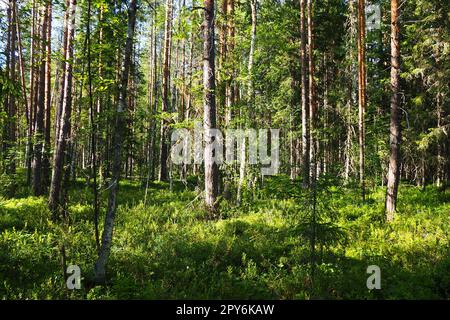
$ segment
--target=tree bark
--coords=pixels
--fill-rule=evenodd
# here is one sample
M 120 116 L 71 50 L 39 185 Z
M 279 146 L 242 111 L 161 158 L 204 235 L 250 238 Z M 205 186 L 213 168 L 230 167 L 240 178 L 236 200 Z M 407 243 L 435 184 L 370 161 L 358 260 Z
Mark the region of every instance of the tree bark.
M 314 129 L 317 116 L 317 109 L 315 87 L 315 80 L 314 78 L 315 74 L 314 51 L 314 38 L 313 9 L 313 5 L 312 0 L 308 0 L 307 4 L 308 10 L 307 22 L 308 24 L 308 51 L 309 73 L 308 83 L 309 117 L 309 145 L 310 177 L 310 179 L 314 182 L 317 174 L 317 161 L 318 157 L 316 155 L 318 152 L 318 140 L 315 133 Z
M 361 192 L 363 202 L 365 199 L 365 131 L 365 120 L 364 122 L 366 103 L 366 69 L 365 62 L 366 58 L 365 47 L 365 0 L 358 0 L 358 66 L 358 117 L 359 139 L 359 173 Z
M 173 0 L 167 0 L 166 5 L 165 37 L 164 52 L 163 77 L 162 90 L 162 112 L 170 112 L 169 100 L 170 70 L 171 45 L 172 33 Z M 169 146 L 168 145 L 168 120 L 164 118 L 161 121 L 160 153 L 160 164 L 159 181 L 167 181 L 168 177 L 167 166 Z
M 26 158 L 25 162 L 27 167 L 27 180 L 28 184 L 31 178 L 31 172 L 28 171 L 28 169 L 31 169 L 31 162 L 29 161 L 30 155 L 30 151 L 29 147 L 31 142 L 31 135 L 29 129 L 31 126 L 29 113 L 30 115 L 29 103 L 27 95 L 27 88 L 25 78 L 25 69 L 23 53 L 23 49 L 21 37 L 21 33 L 20 24 L 18 20 L 18 15 L 17 4 L 13 13 L 17 35 L 18 53 L 21 82 L 23 101 L 25 105 L 26 135 L 27 142 L 26 143 L 26 153 L 25 151 Z
M 12 5 L 9 1 L 7 9 L 7 16 L 8 28 L 6 36 L 6 47 L 5 45 L 6 60 L 5 73 L 8 78 L 10 77 L 10 59 L 12 55 L 11 52 L 11 35 L 12 31 L 11 27 L 13 20 Z M 1 143 L 2 143 L 1 149 L 2 153 L 0 158 L 1 162 L 1 168 L 7 173 L 6 165 L 8 150 L 8 146 L 9 124 L 7 119 L 3 128 L 1 128 L 3 134 Z M 10 94 L 8 93 L 4 99 L 3 111 L 7 116 L 9 113 L 9 104 Z
M 28 136 L 26 157 L 27 167 L 27 185 L 33 186 L 34 181 L 32 181 L 33 171 L 33 164 L 34 156 L 32 139 L 34 123 L 33 119 L 34 109 L 34 45 L 35 47 L 34 40 L 36 24 L 36 9 L 35 0 L 32 0 L 31 10 L 31 28 L 30 51 L 30 66 L 29 73 L 30 93 L 28 107 L 28 129 L 27 134 Z
M 217 105 L 225 110 L 227 86 L 228 82 L 227 76 L 223 77 L 227 69 L 227 35 L 228 29 L 227 20 L 228 0 L 221 0 L 220 9 L 221 23 L 219 27 L 219 46 L 218 51 L 219 53 L 217 78 L 218 86 L 217 90 L 218 94 L 218 98 Z M 227 120 L 227 116 L 228 115 L 224 114 L 224 124 Z
M 17 112 L 16 99 L 15 95 L 11 95 L 9 102 L 10 103 L 9 114 L 10 125 L 9 142 L 11 149 L 9 152 L 10 156 L 8 170 L 12 174 L 16 173 L 16 162 L 15 149 L 17 141 Z M 17 31 L 15 27 L 15 21 L 18 17 L 14 13 L 16 12 L 17 2 L 16 0 L 11 0 L 13 8 L 11 30 L 11 58 L 10 79 L 16 83 L 16 69 L 17 65 L 16 61 L 17 39 Z
M 257 0 L 250 0 L 252 22 L 251 33 L 251 37 L 249 57 L 248 64 L 248 81 L 247 88 L 248 92 L 247 103 L 247 112 L 242 116 L 249 117 L 250 121 L 254 121 L 254 115 L 253 111 L 254 99 L 253 72 L 253 65 L 255 46 L 256 41 L 257 15 Z M 239 180 L 237 194 L 237 202 L 240 206 L 242 195 L 242 188 L 245 180 L 246 170 L 246 146 L 245 139 L 241 145 L 240 155 L 240 159 Z
M 41 31 L 39 44 L 40 46 L 40 61 L 38 77 L 39 76 L 38 86 L 36 94 L 38 99 L 35 105 L 35 141 L 34 150 L 33 173 L 33 189 L 36 196 L 42 195 L 45 191 L 43 184 L 43 155 L 45 127 L 44 119 L 45 115 L 45 100 L 46 82 L 45 84 L 46 76 L 46 56 L 45 54 L 47 46 L 45 41 L 47 33 L 48 19 L 48 8 L 49 4 L 46 4 L 42 16 Z
M 193 64 L 194 50 L 194 30 L 191 30 L 190 37 L 189 61 L 188 76 L 188 92 L 186 104 L 186 113 L 185 118 L 187 119 L 191 118 L 190 117 L 192 102 L 192 92 L 193 76 L 194 68 Z
M 203 50 L 203 75 L 204 97 L 204 130 L 205 139 L 204 160 L 205 182 L 205 203 L 208 210 L 212 213 L 216 212 L 217 206 L 218 182 L 218 167 L 213 158 L 213 138 L 209 129 L 216 129 L 216 112 L 215 89 L 215 56 L 214 33 L 214 0 L 204 0 L 204 11 L 203 34 L 204 41 Z
M 228 0 L 227 3 L 226 26 L 227 32 L 226 39 L 226 63 L 230 68 L 228 78 L 226 81 L 225 96 L 225 111 L 226 113 L 225 118 L 225 123 L 226 127 L 229 127 L 233 116 L 233 111 L 232 109 L 236 102 L 238 89 L 237 85 L 235 81 L 236 75 L 236 67 L 234 66 L 235 58 L 234 47 L 235 49 L 235 25 L 234 21 L 235 9 L 235 0 Z
M 309 186 L 310 156 L 309 119 L 308 97 L 307 92 L 308 92 L 307 71 L 307 62 L 306 39 L 306 20 L 305 16 L 306 6 L 306 0 L 300 0 L 300 23 L 301 43 L 300 47 L 301 69 L 301 101 L 302 123 L 302 165 L 303 171 L 303 187 L 305 188 Z
M 349 27 L 348 31 L 349 33 L 349 41 L 348 45 L 349 51 L 349 59 L 350 63 L 348 72 L 350 80 L 348 86 L 349 84 L 349 93 L 347 107 L 348 110 L 347 121 L 345 149 L 345 161 L 344 178 L 347 183 L 349 179 L 351 171 L 352 163 L 352 156 L 351 152 L 352 148 L 352 136 L 354 131 L 353 127 L 352 114 L 352 108 L 356 103 L 356 93 L 355 89 L 356 85 L 356 80 L 354 76 L 356 72 L 356 67 L 354 61 L 354 52 L 355 36 L 357 39 L 357 33 L 355 7 L 355 0 L 350 0 L 348 6 L 349 4 L 349 21 L 348 19 Z
M 16 131 L 17 124 L 16 119 L 16 99 L 14 94 L 10 94 L 6 100 L 6 113 L 8 117 L 5 128 L 6 133 L 4 137 L 5 138 L 4 145 L 5 151 L 4 155 L 7 159 L 6 168 L 6 173 L 10 174 L 14 174 L 16 171 L 15 155 Z M 17 5 L 16 0 L 10 0 L 8 7 L 8 35 L 7 54 L 8 58 L 7 64 L 9 64 L 7 70 L 10 81 L 15 82 L 16 80 L 16 54 L 17 32 L 15 27 L 16 21 L 16 7 Z
M 445 158 L 443 154 L 443 150 L 445 150 L 445 145 L 446 143 L 444 139 L 438 139 L 437 148 L 437 167 L 436 186 L 441 187 L 446 184 L 445 173 Z M 436 109 L 437 117 L 437 129 L 442 132 L 442 122 L 444 111 L 443 105 L 445 97 L 441 92 L 438 92 L 436 99 L 437 111 Z
M 180 121 L 184 121 L 185 116 L 186 92 L 186 40 L 184 36 L 183 37 L 181 43 L 181 81 L 181 94 L 180 105 L 181 107 L 179 113 L 179 119 Z M 186 0 L 183 0 L 181 12 L 185 12 L 184 11 L 186 7 Z M 180 22 L 181 24 L 181 19 Z
M 98 283 L 104 283 L 106 276 L 106 264 L 109 258 L 112 241 L 114 221 L 115 219 L 117 202 L 117 194 L 119 183 L 122 164 L 122 158 L 123 136 L 126 125 L 126 120 L 125 115 L 127 102 L 128 80 L 130 71 L 131 59 L 136 18 L 137 5 L 136 0 L 131 0 L 128 11 L 128 25 L 122 71 L 120 79 L 119 95 L 117 103 L 113 141 L 114 150 L 112 174 L 107 212 L 105 218 L 104 227 L 99 255 L 94 267 L 94 281 Z
M 150 115 L 148 125 L 148 148 L 147 152 L 148 158 L 148 168 L 146 186 L 144 200 L 144 207 L 147 202 L 148 189 L 150 180 L 154 180 L 155 165 L 154 156 L 155 143 L 156 139 L 155 128 L 156 124 L 155 121 L 155 117 L 157 110 L 157 36 L 156 21 L 157 15 L 156 8 L 152 8 L 153 11 L 151 31 L 151 38 L 149 50 L 149 76 L 148 80 L 149 84 L 149 95 L 148 108 Z
M 45 129 L 44 138 L 44 145 L 43 152 L 44 150 L 43 165 L 43 185 L 46 191 L 50 183 L 50 174 L 51 170 L 50 166 L 51 146 L 51 107 L 52 103 L 51 98 L 51 38 L 52 6 L 51 1 L 49 1 L 46 8 L 46 13 L 48 22 L 47 25 L 45 40 L 45 81 L 44 98 L 45 112 L 44 125 Z
M 398 22 L 399 13 L 398 0 L 391 0 L 391 88 L 392 92 L 391 101 L 390 130 L 390 154 L 388 176 L 386 199 L 387 222 L 393 221 L 397 203 L 397 197 L 400 175 L 400 151 L 401 135 L 399 97 L 400 83 L 399 85 L 400 75 L 400 55 L 399 32 L 399 20 Z
M 155 8 L 154 12 L 153 33 L 154 33 L 153 54 L 153 82 L 152 109 L 152 114 L 154 118 L 157 114 L 158 96 L 158 89 L 159 85 L 158 80 L 158 63 L 157 42 L 158 44 L 156 31 L 157 25 L 156 27 L 157 19 L 157 12 Z M 151 176 L 152 182 L 155 178 L 155 171 L 157 159 L 155 150 L 156 138 L 157 138 L 156 131 L 156 121 L 153 117 L 151 129 L 152 131 L 151 135 L 152 139 L 151 146 L 151 156 L 150 160 L 152 164 L 151 165 L 150 178 Z
M 62 91 L 60 105 L 60 116 L 57 120 L 59 123 L 55 138 L 55 149 L 53 161 L 53 169 L 50 190 L 49 201 L 49 205 L 54 221 L 58 218 L 61 205 L 61 188 L 64 169 L 64 158 L 70 134 L 70 125 L 72 109 L 72 87 L 73 77 L 72 73 L 73 67 L 73 43 L 75 27 L 75 22 L 76 0 L 68 0 L 68 4 L 67 8 L 68 14 L 66 29 L 67 38 L 65 42 L 66 46 L 64 50 L 65 54 L 65 60 L 63 72 L 64 83 L 61 89 Z
M 58 103 L 58 107 L 56 109 L 54 135 L 55 133 L 55 140 L 58 136 L 60 131 L 60 125 L 61 121 L 60 120 L 61 116 L 64 97 L 64 87 L 66 79 L 66 74 L 65 72 L 67 63 L 64 59 L 61 63 L 61 77 L 59 82 L 60 90 L 60 95 Z M 68 33 L 68 29 L 66 26 L 69 24 L 70 14 L 69 10 L 66 10 L 64 17 L 64 28 L 62 41 L 61 46 L 61 52 L 63 57 L 66 57 L 67 51 Z M 66 0 L 66 9 L 69 5 L 70 0 Z
M 92 82 L 91 55 L 91 42 L 90 38 L 91 34 L 91 0 L 88 0 L 87 11 L 86 31 L 87 49 L 87 62 L 88 84 L 89 105 L 89 109 L 91 128 L 91 168 L 92 188 L 94 199 L 93 198 L 94 218 L 94 229 L 97 251 L 100 251 L 99 228 L 98 224 L 99 216 L 99 208 L 97 178 L 97 129 L 96 118 L 97 114 L 94 105 Z

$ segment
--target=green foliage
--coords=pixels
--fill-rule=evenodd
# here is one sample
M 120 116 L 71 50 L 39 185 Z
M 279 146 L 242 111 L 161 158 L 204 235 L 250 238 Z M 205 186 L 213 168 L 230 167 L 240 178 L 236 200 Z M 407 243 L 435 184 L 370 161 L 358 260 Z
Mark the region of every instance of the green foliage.
M 70 298 L 77 299 L 173 298 L 356 299 L 378 299 L 449 298 L 450 279 L 449 238 L 449 193 L 430 187 L 421 189 L 401 184 L 396 221 L 386 225 L 384 209 L 385 189 L 377 186 L 386 172 L 389 153 L 390 57 L 390 21 L 388 0 L 371 1 L 381 5 L 381 29 L 368 32 L 366 37 L 368 88 L 367 94 L 365 150 L 366 201 L 362 204 L 356 176 L 358 157 L 357 124 L 357 81 L 356 28 L 350 29 L 351 15 L 349 1 L 327 0 L 314 2 L 314 50 L 317 115 L 312 133 L 318 140 L 322 171 L 334 176 L 320 179 L 314 194 L 300 188 L 301 182 L 281 175 L 250 184 L 250 178 L 242 186 L 242 200 L 239 206 L 235 205 L 237 166 L 222 166 L 231 197 L 221 198 L 219 220 L 211 221 L 202 204 L 201 176 L 188 177 L 187 182 L 170 184 L 150 182 L 147 195 L 141 186 L 150 164 L 150 147 L 158 159 L 160 123 L 165 119 L 171 129 L 193 126 L 203 115 L 202 54 L 202 10 L 174 6 L 169 85 L 169 112 L 161 112 L 165 11 L 164 2 L 145 2 L 139 6 L 128 91 L 127 126 L 124 137 L 123 161 L 127 160 L 127 177 L 140 177 L 141 181 L 121 181 L 112 248 L 108 268 L 109 286 L 91 288 L 93 264 L 96 258 L 92 186 L 84 180 L 91 174 L 92 131 L 95 131 L 99 167 L 100 227 L 101 231 L 109 191 L 105 178 L 110 175 L 113 130 L 124 45 L 127 32 L 127 1 L 83 0 L 78 2 L 74 44 L 75 51 L 71 151 L 79 179 L 69 186 L 67 225 L 51 223 L 46 198 L 31 197 L 22 166 L 26 163 L 27 125 L 23 93 L 34 91 L 21 89 L 18 73 L 12 81 L 5 70 L 5 54 L 0 62 L 0 129 L 17 122 L 17 140 L 9 141 L 7 130 L 1 130 L 1 172 L 15 160 L 18 173 L 0 174 L 0 297 L 6 299 Z M 248 71 L 251 25 L 249 1 L 237 3 L 233 20 L 235 39 L 227 33 L 229 48 L 225 60 L 220 46 L 223 23 L 227 22 L 217 5 L 217 106 L 219 128 L 223 120 L 226 81 L 239 90 L 239 97 L 232 107 L 231 127 L 242 127 L 252 122 L 259 128 L 282 128 L 281 173 L 289 172 L 290 143 L 301 138 L 300 100 L 299 13 L 298 1 L 259 0 L 256 39 L 252 74 Z M 439 0 L 404 1 L 401 7 L 402 178 L 419 184 L 437 178 L 438 168 L 445 170 L 448 150 L 449 20 L 445 1 Z M 32 1 L 19 2 L 18 13 L 26 83 L 30 80 L 31 61 L 38 70 L 40 57 L 31 58 L 31 46 Z M 67 263 L 81 266 L 84 287 L 79 291 L 70 292 L 65 289 L 61 259 L 61 247 L 66 251 Z M 380 265 L 382 272 L 382 291 L 369 291 L 366 287 L 366 267 L 372 264 Z M 52 51 L 52 70 L 59 70 L 64 59 L 57 40 Z M 57 27 L 63 20 L 65 1 L 55 1 L 53 12 Z M 190 100 L 189 119 L 180 120 L 181 96 Z M 156 84 L 153 80 L 150 33 L 156 41 Z M 343 158 L 349 158 L 350 177 L 345 185 L 335 177 L 343 176 Z M 58 104 L 60 74 L 56 72 L 51 87 Z M 5 98 L 15 96 L 14 113 L 4 106 Z M 8 30 L 4 12 L 0 12 L 0 28 L 6 35 Z M 247 99 L 249 79 L 254 87 L 255 101 Z M 89 79 L 96 113 L 90 114 Z M 154 102 L 150 100 L 150 85 L 156 89 Z M 180 169 L 175 166 L 172 171 L 176 177 Z
M 167 192 L 168 184 L 151 182 L 146 207 L 143 203 L 144 190 L 137 183 L 125 181 L 120 186 L 119 205 L 108 272 L 111 283 L 106 287 L 90 287 L 89 282 L 96 257 L 90 192 L 80 179 L 69 192 L 70 204 L 69 209 L 70 225 L 65 227 L 49 222 L 50 215 L 44 198 L 30 197 L 0 200 L 0 297 L 16 299 L 49 299 L 53 298 L 96 299 L 155 298 L 224 299 L 238 298 L 295 299 L 326 298 L 331 299 L 384 299 L 449 298 L 449 223 L 448 219 L 450 195 L 432 187 L 421 189 L 406 186 L 401 188 L 398 218 L 391 224 L 385 224 L 383 209 L 384 189 L 374 189 L 363 206 L 358 200 L 359 194 L 357 190 L 338 187 L 337 182 L 325 181 L 328 191 L 318 195 L 318 213 L 321 218 L 316 227 L 317 262 L 313 280 L 310 273 L 309 214 L 304 205 L 309 195 L 300 189 L 299 182 L 291 182 L 286 176 L 268 178 L 260 192 L 242 208 L 223 200 L 221 208 L 226 219 L 215 221 L 208 220 L 195 191 L 176 182 L 172 192 Z M 66 291 L 60 263 L 60 248 L 63 243 L 66 249 L 67 264 L 75 264 L 81 267 L 83 288 L 74 292 Z M 382 291 L 366 289 L 366 267 L 372 264 L 380 266 L 382 273 Z M 190 176 L 188 186 L 194 186 L 196 178 Z M 101 193 L 103 201 L 107 194 Z

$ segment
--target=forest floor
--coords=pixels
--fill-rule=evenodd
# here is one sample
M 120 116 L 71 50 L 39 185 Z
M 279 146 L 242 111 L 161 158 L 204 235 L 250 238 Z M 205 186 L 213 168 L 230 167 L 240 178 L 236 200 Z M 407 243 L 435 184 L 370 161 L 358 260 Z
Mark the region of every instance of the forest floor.
M 395 222 L 388 224 L 384 221 L 384 187 L 375 187 L 370 190 L 365 203 L 361 202 L 359 189 L 334 185 L 327 181 L 318 184 L 316 207 L 314 274 L 311 273 L 311 193 L 301 190 L 299 183 L 282 176 L 267 179 L 260 191 L 244 193 L 244 202 L 238 207 L 230 202 L 222 201 L 220 207 L 221 219 L 208 219 L 194 187 L 196 180 L 192 178 L 186 186 L 179 182 L 174 183 L 173 190 L 165 183 L 151 183 L 144 206 L 145 187 L 139 182 L 122 181 L 119 191 L 119 203 L 108 270 L 110 285 L 92 288 L 88 285 L 96 258 L 91 188 L 80 179 L 69 190 L 69 207 L 70 223 L 67 228 L 51 221 L 45 198 L 29 197 L 20 174 L 16 180 L 19 185 L 13 198 L 0 197 L 0 299 L 11 299 L 270 299 L 450 299 L 450 190 L 443 192 L 433 187 L 419 188 L 401 184 L 398 213 Z M 63 242 L 66 250 L 67 265 L 78 265 L 82 270 L 82 290 L 66 290 L 62 272 L 60 247 Z M 378 265 L 381 270 L 381 290 L 369 290 L 366 285 L 368 265 Z M 101 231 L 108 190 L 102 189 Z

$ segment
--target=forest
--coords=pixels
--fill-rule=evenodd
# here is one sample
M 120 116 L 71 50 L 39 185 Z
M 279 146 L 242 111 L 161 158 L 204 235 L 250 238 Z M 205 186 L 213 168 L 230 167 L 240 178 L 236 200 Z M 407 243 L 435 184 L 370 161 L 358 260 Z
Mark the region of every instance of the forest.
M 0 300 L 45 299 L 107 300 L 130 299 L 267 299 L 271 300 L 450 299 L 450 192 L 448 186 L 450 167 L 450 7 L 447 1 L 437 0 L 0 0 Z

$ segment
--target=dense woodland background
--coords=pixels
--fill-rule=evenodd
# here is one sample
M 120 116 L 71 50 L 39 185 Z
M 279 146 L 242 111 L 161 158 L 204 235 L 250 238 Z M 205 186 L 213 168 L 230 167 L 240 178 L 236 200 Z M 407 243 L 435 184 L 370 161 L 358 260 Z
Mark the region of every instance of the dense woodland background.
M 4 299 L 45 298 L 121 299 L 126 298 L 201 298 L 349 299 L 450 298 L 449 224 L 450 210 L 448 183 L 450 169 L 449 150 L 450 16 L 448 2 L 440 0 L 242 0 L 126 0 L 0 0 L 0 296 Z M 238 145 L 235 162 L 219 165 L 213 162 L 212 136 L 205 133 L 203 164 L 176 165 L 171 160 L 171 133 L 178 128 L 192 129 L 198 120 L 205 129 L 280 129 L 280 170 L 276 176 L 261 176 L 261 165 L 250 164 L 245 144 Z M 67 291 L 65 280 L 68 265 L 81 266 L 83 289 Z M 379 265 L 382 273 L 382 290 L 368 290 L 366 266 Z M 370 4 L 380 7 L 380 25 L 372 29 L 374 15 L 364 13 Z

